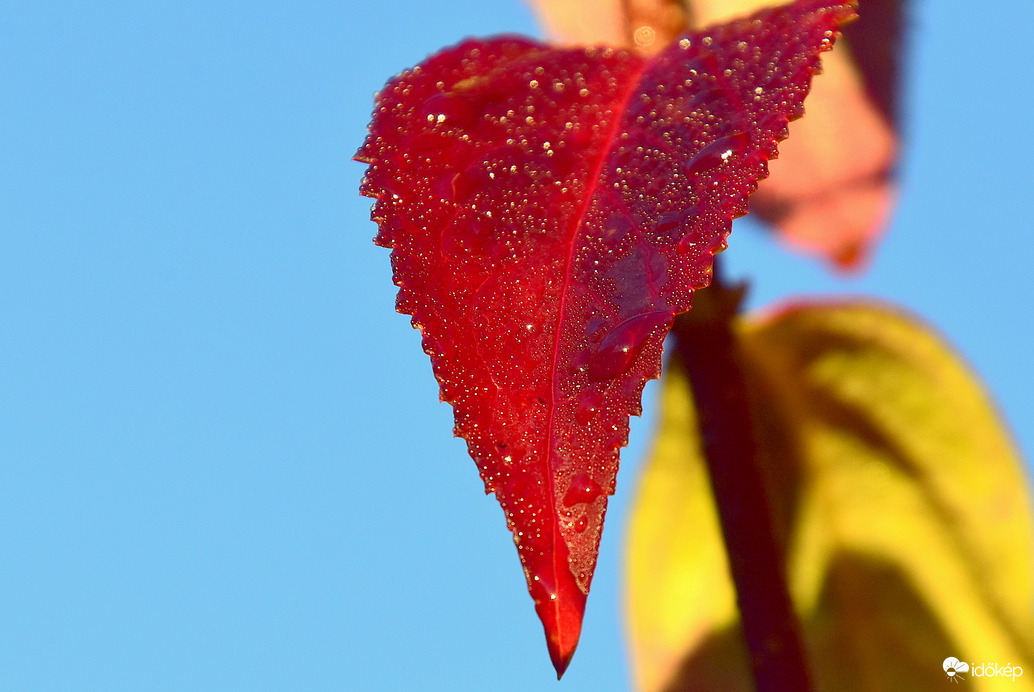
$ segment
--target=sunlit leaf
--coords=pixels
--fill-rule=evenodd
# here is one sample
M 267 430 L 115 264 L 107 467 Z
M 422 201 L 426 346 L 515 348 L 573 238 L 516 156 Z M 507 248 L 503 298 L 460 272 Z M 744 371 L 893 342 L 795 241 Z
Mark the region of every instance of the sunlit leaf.
M 941 690 L 948 680 L 941 663 L 951 655 L 967 663 L 1021 666 L 1025 674 L 1018 679 L 970 675 L 964 682 L 973 689 L 1030 689 L 1034 678 L 1034 584 L 1031 510 L 1020 460 L 983 389 L 952 352 L 923 326 L 891 309 L 864 304 L 793 307 L 739 326 L 741 352 L 772 509 L 789 547 L 788 568 L 793 596 L 803 623 L 813 673 L 820 690 Z M 636 498 L 629 538 L 628 605 L 637 683 L 640 690 L 751 690 L 752 685 L 716 516 L 695 427 L 692 399 L 685 377 L 675 363 L 664 386 L 661 432 Z
M 708 284 L 714 253 L 722 249 L 733 218 L 741 216 L 791 118 L 798 117 L 821 53 L 831 49 L 839 24 L 854 15 L 850 3 L 810 0 L 684 37 L 653 58 L 611 48 L 561 49 L 514 37 L 467 41 L 394 78 L 379 95 L 370 134 L 356 158 L 369 164 L 361 192 L 376 199 L 372 216 L 379 225 L 378 243 L 391 249 L 398 310 L 413 316 L 441 387 L 441 398 L 455 407 L 455 433 L 465 439 L 489 492 L 494 492 L 505 512 L 557 673 L 562 673 L 576 648 L 609 496 L 614 492 L 619 449 L 627 443 L 629 415 L 639 415 L 642 386 L 660 373 L 662 343 L 675 314 L 688 311 L 693 291 Z

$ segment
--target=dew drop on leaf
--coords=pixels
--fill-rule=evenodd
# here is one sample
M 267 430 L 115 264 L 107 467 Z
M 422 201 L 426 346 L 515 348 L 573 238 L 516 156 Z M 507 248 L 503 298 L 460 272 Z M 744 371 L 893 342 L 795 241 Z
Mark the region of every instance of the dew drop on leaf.
M 575 412 L 575 420 L 580 424 L 585 425 L 597 415 L 603 403 L 603 397 L 602 393 L 594 389 L 582 392 L 578 397 Z
M 600 381 L 610 379 L 627 371 L 652 334 L 660 328 L 670 325 L 672 313 L 668 311 L 660 311 L 638 315 L 628 319 L 614 327 L 602 340 L 590 357 L 588 363 L 588 376 L 591 381 Z
M 533 597 L 536 601 L 546 601 L 555 600 L 556 596 L 556 586 L 549 582 L 547 576 L 541 575 L 536 575 L 532 580 L 530 587 L 531 593 Z
M 602 230 L 601 235 L 604 242 L 609 246 L 617 246 L 621 241 L 633 228 L 632 222 L 624 215 L 614 210 Z
M 573 479 L 570 486 L 563 499 L 563 504 L 568 507 L 572 507 L 578 504 L 592 502 L 605 492 L 603 488 L 590 477 L 586 474 L 578 474 Z
M 745 152 L 750 144 L 750 137 L 745 133 L 739 132 L 718 139 L 705 147 L 693 157 L 687 167 L 689 174 L 699 174 L 715 168 L 724 163 L 733 156 Z
M 681 254 L 687 254 L 693 250 L 696 246 L 698 244 L 696 235 L 690 232 L 680 239 L 676 246 L 677 252 Z
M 452 180 L 452 196 L 457 202 L 464 203 L 469 202 L 476 192 L 490 184 L 493 179 L 492 173 L 483 162 L 476 162 L 455 176 Z
M 462 96 L 450 93 L 440 93 L 432 96 L 425 101 L 420 111 L 430 122 L 444 123 L 450 126 L 464 126 L 469 124 L 476 118 L 476 114 L 469 101 Z
M 664 233 L 683 226 L 688 221 L 696 215 L 697 211 L 693 206 L 688 208 L 661 214 L 654 229 L 659 233 Z

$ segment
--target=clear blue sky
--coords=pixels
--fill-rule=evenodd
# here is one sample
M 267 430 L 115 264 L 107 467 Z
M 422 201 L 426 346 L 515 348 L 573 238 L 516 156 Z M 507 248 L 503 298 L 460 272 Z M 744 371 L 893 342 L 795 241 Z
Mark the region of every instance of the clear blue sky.
M 491 2 L 179 2 L 7 3 L 0 10 L 0 688 L 12 690 L 567 690 L 621 690 L 629 682 L 621 632 L 619 563 L 629 493 L 649 436 L 654 386 L 647 388 L 647 417 L 635 425 L 612 508 L 579 652 L 562 684 L 557 685 L 503 518 L 458 439 L 408 318 L 395 314 L 387 251 L 373 246 L 368 202 L 356 194 L 362 167 L 349 159 L 363 139 L 374 93 L 393 73 L 468 35 L 537 31 L 532 16 L 518 0 Z M 1034 248 L 1030 215 L 1031 54 L 1013 28 L 1029 14 L 1028 0 L 945 4 L 924 0 L 914 5 L 902 198 L 894 225 L 865 278 L 845 282 L 809 261 L 786 255 L 740 221 L 725 255 L 737 274 L 756 276 L 755 305 L 797 293 L 875 294 L 906 305 L 942 329 L 987 380 L 1025 450 L 1034 449 L 1029 287 Z

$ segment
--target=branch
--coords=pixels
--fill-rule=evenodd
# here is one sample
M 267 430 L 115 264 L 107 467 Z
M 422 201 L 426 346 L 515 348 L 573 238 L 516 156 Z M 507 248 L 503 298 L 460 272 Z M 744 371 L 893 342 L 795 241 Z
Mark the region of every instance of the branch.
M 757 456 L 749 402 L 732 326 L 743 290 L 724 288 L 719 280 L 716 261 L 714 280 L 710 288 L 696 292 L 693 310 L 677 318 L 673 330 L 676 337 L 675 356 L 687 370 L 695 399 L 703 448 L 718 509 L 731 572 L 735 587 L 746 643 L 758 692 L 806 692 L 812 688 L 799 625 L 787 587 L 784 550 L 777 536 Z

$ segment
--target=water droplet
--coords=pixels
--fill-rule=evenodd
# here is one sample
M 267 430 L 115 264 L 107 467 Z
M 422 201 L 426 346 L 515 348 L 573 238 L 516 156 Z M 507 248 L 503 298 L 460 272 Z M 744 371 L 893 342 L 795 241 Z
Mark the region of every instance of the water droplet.
M 552 581 L 539 575 L 534 576 L 529 584 L 529 590 L 536 604 L 549 601 L 556 599 L 556 588 Z
M 696 91 L 682 109 L 687 112 L 700 111 L 715 113 L 729 112 L 738 102 L 738 97 L 736 93 L 723 86 L 714 86 L 709 88 Z
M 710 250 L 714 254 L 726 249 L 726 238 L 732 230 L 732 219 L 728 213 L 699 219 L 690 232 L 683 236 L 676 246 L 678 252 L 684 254 L 695 251 Z
M 577 504 L 592 502 L 604 493 L 603 488 L 586 474 L 578 474 L 572 481 L 570 486 L 563 499 L 563 504 L 569 508 Z
M 693 250 L 699 243 L 699 239 L 697 234 L 692 231 L 681 238 L 676 247 L 678 253 L 682 254 L 686 254 Z
M 627 371 L 654 331 L 671 323 L 672 314 L 666 310 L 638 315 L 628 319 L 614 327 L 603 339 L 589 358 L 588 367 L 589 380 L 600 381 L 612 378 Z
M 452 192 L 452 199 L 462 203 L 469 201 L 477 191 L 490 185 L 494 179 L 492 173 L 484 162 L 475 162 L 457 175 L 451 180 Z
M 656 232 L 663 233 L 681 227 L 691 218 L 697 213 L 696 208 L 689 208 L 661 214 L 656 226 Z
M 736 154 L 741 154 L 746 151 L 750 143 L 750 137 L 745 133 L 739 132 L 718 139 L 705 147 L 693 157 L 687 168 L 689 174 L 699 174 L 717 167 Z
M 632 222 L 624 215 L 615 211 L 610 216 L 605 224 L 601 233 L 601 237 L 606 244 L 612 246 L 616 246 L 633 228 Z
M 758 129 L 762 132 L 768 134 L 773 138 L 779 140 L 785 139 L 788 134 L 788 118 L 782 113 L 777 111 L 762 117 L 758 118 Z
M 435 192 L 442 201 L 449 202 L 454 201 L 456 192 L 455 181 L 458 176 L 454 174 L 444 176 L 436 180 L 433 186 Z
M 602 406 L 603 398 L 602 392 L 595 390 L 588 390 L 583 392 L 579 395 L 575 411 L 575 419 L 579 424 L 586 425 L 592 418 L 596 416 Z
M 462 260 L 477 257 L 484 261 L 492 262 L 500 258 L 512 255 L 513 247 L 506 239 L 497 237 L 497 224 L 488 215 L 466 215 L 453 220 L 443 231 L 441 245 L 443 253 L 451 260 Z
M 453 93 L 437 93 L 426 100 L 421 107 L 421 115 L 425 117 L 432 122 L 458 126 L 468 125 L 476 119 L 477 113 L 469 99 L 461 95 Z

